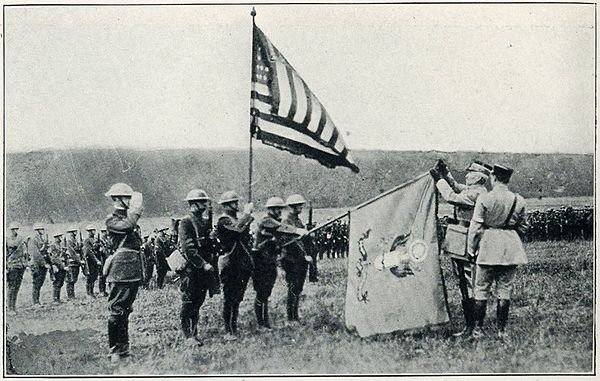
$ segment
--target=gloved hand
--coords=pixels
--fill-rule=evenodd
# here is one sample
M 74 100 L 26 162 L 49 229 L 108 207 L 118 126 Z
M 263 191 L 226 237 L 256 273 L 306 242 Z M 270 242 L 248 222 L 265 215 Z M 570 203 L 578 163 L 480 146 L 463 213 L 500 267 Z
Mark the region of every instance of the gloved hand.
M 142 214 L 143 210 L 143 197 L 141 193 L 139 192 L 133 192 L 132 196 L 130 201 L 129 208 L 132 213 Z
M 433 179 L 436 183 L 441 179 L 441 176 L 439 172 L 434 168 L 431 168 L 429 172 Z
M 313 262 L 313 258 L 310 256 L 307 255 L 305 256 L 304 257 L 306 261 L 306 262 L 311 263 Z
M 244 214 L 251 214 L 253 212 L 254 208 L 254 204 L 250 202 L 245 205 L 243 211 Z
M 438 159 L 438 160 L 435 167 L 434 167 L 440 175 L 442 177 L 446 177 L 448 173 L 448 168 L 446 164 L 443 160 L 444 159 Z

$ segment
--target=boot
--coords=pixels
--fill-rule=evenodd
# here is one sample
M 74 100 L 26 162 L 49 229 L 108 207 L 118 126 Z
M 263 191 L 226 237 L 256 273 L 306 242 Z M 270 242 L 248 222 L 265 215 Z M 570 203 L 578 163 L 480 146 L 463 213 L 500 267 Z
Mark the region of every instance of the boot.
M 232 334 L 231 322 L 232 316 L 231 317 L 232 313 L 231 307 L 229 302 L 225 302 L 224 304 L 223 313 L 223 317 L 225 328 L 226 333 L 228 334 Z
M 57 304 L 61 303 L 60 296 L 60 292 L 61 292 L 60 288 L 53 288 L 53 300 L 55 304 Z
M 487 300 L 476 300 L 474 308 L 474 317 L 476 325 L 472 332 L 472 337 L 476 339 L 480 338 L 484 336 L 483 329 L 483 325 L 486 312 L 487 304 Z
M 263 323 L 265 328 L 270 329 L 271 329 L 270 321 L 269 317 L 268 306 L 268 302 L 264 302 L 262 305 Z
M 289 290 L 288 291 L 288 295 L 286 308 L 287 316 L 288 321 L 291 321 L 296 320 L 295 313 L 296 299 L 297 299 L 294 293 Z
M 189 338 L 193 337 L 192 328 L 192 324 L 190 306 L 187 304 L 183 304 L 181 308 L 180 313 L 181 329 L 183 334 L 186 339 Z
M 34 286 L 32 290 L 32 301 L 34 305 L 40 305 L 40 300 L 39 302 L 40 294 L 40 288 L 39 288 L 36 286 Z
M 8 292 L 8 310 L 11 311 L 15 311 L 16 307 L 16 292 L 14 288 L 13 287 L 9 287 Z
M 293 310 L 294 319 L 295 321 L 299 321 L 299 313 L 298 315 L 299 308 L 300 296 L 296 297 Z
M 235 335 L 237 334 L 237 321 L 239 313 L 239 303 L 235 303 L 232 305 L 232 309 L 231 326 L 232 334 Z
M 453 336 L 454 337 L 470 336 L 475 326 L 475 322 L 474 311 L 475 300 L 471 298 L 462 300 L 462 304 L 465 321 L 465 325 L 464 329 L 460 332 L 454 333 Z
M 254 307 L 254 309 L 257 320 L 258 327 L 262 327 L 264 326 L 264 322 L 262 310 L 262 302 L 258 301 L 260 300 L 255 300 Z
M 66 286 L 68 300 L 75 299 L 75 295 L 74 284 L 69 282 Z
M 510 304 L 510 300 L 506 299 L 498 299 L 497 304 L 497 326 L 498 330 L 497 334 L 498 338 L 503 339 L 507 338 L 507 335 L 505 331 L 505 328 L 508 320 Z

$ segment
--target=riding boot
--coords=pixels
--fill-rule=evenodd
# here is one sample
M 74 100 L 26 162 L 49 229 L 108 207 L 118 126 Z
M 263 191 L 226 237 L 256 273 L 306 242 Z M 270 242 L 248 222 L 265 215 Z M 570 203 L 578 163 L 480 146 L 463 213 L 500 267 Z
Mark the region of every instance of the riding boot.
M 269 314 L 268 307 L 268 301 L 267 301 L 262 304 L 263 323 L 265 328 L 271 329 Z
M 223 314 L 223 318 L 225 327 L 225 331 L 230 334 L 232 334 L 231 319 L 232 321 L 232 312 L 231 303 L 226 301 L 225 303 L 224 301 Z
M 237 322 L 239 311 L 239 303 L 234 303 L 232 304 L 231 317 L 231 333 L 235 335 L 237 332 Z
M 295 315 L 294 311 L 296 303 L 296 297 L 294 293 L 290 290 L 288 290 L 287 304 L 286 307 L 287 317 L 288 321 L 296 320 L 295 319 Z
M 508 320 L 510 304 L 510 300 L 506 299 L 498 299 L 497 304 L 497 320 L 498 336 L 504 336 L 505 330 L 506 325 Z
M 460 332 L 454 333 L 453 336 L 456 337 L 466 336 L 470 335 L 473 330 L 475 326 L 474 308 L 475 304 L 475 300 L 471 298 L 462 300 L 462 304 L 465 321 L 465 325 L 464 329 Z
M 482 332 L 487 306 L 487 300 L 476 300 L 474 310 L 474 317 L 476 326 L 473 331 L 472 334 L 473 337 L 478 338 L 483 336 L 483 330 Z
M 254 306 L 255 314 L 257 318 L 257 323 L 259 327 L 263 327 L 265 325 L 264 323 L 263 304 L 260 300 L 255 300 Z
M 118 345 L 120 337 L 119 330 L 119 323 L 117 318 L 111 316 L 108 320 L 108 337 L 109 343 L 110 353 L 119 353 L 119 347 Z
M 199 310 L 199 307 L 194 307 L 191 312 L 190 318 L 191 326 L 191 332 L 193 337 L 196 337 L 198 333 Z

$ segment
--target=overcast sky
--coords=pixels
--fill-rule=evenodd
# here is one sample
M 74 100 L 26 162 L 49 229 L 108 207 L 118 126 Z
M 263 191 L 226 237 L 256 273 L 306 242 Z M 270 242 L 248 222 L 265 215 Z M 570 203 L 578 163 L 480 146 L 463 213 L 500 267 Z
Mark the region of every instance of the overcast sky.
M 256 22 L 322 102 L 351 149 L 546 152 L 590 153 L 594 151 L 594 5 L 483 4 L 467 5 L 257 6 Z M 246 148 L 248 143 L 251 34 L 250 6 L 76 7 L 14 7 L 5 9 L 6 129 L 6 149 L 10 152 L 50 148 L 103 147 L 170 148 Z

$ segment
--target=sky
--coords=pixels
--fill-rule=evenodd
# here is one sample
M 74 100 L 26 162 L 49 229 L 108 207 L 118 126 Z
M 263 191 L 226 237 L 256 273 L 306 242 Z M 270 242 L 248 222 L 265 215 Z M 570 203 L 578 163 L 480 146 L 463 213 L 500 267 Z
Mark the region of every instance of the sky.
M 357 149 L 577 153 L 594 153 L 595 94 L 594 81 L 594 5 L 558 4 L 442 4 L 413 5 L 327 5 L 305 6 L 257 5 L 256 23 L 294 67 L 323 104 L 351 150 Z M 48 6 L 5 8 L 5 139 L 7 153 L 56 148 L 125 147 L 144 149 L 177 148 L 248 148 L 251 34 L 251 5 L 87 7 Z

